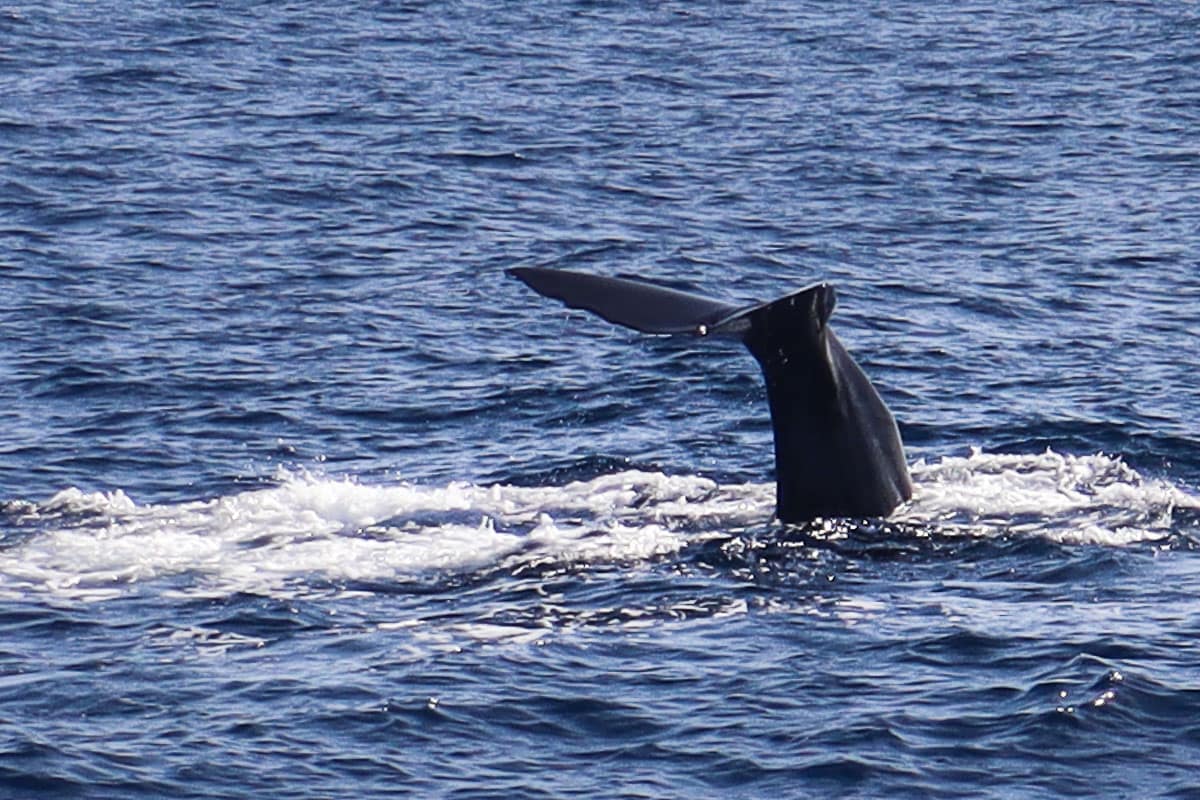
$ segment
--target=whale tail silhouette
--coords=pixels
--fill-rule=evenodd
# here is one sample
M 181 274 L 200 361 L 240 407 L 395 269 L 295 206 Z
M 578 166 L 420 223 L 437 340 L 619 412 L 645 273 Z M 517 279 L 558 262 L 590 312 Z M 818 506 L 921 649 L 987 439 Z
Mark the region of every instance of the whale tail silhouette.
M 635 278 L 615 278 L 557 269 L 525 267 L 507 270 L 538 293 L 564 302 L 568 307 L 590 311 L 613 323 L 648 333 L 736 337 L 743 342 L 760 365 L 766 384 L 774 436 L 777 516 L 784 523 L 804 522 L 819 517 L 884 517 L 911 497 L 912 487 L 897 424 L 876 389 L 827 324 L 837 301 L 833 287 L 820 282 L 770 302 L 741 306 L 721 302 Z

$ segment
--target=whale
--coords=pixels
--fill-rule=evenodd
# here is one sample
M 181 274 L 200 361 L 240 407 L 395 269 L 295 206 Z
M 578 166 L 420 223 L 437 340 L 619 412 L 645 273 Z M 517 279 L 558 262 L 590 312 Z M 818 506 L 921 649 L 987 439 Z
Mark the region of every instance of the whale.
M 758 363 L 765 381 L 774 441 L 776 496 L 775 518 L 787 525 L 828 518 L 884 518 L 912 496 L 912 483 L 897 422 L 870 380 L 828 325 L 837 300 L 833 286 L 821 281 L 771 301 L 746 304 L 727 303 L 637 277 L 614 277 L 546 267 L 513 267 L 506 272 L 541 295 L 594 314 L 611 323 L 648 334 L 739 339 Z

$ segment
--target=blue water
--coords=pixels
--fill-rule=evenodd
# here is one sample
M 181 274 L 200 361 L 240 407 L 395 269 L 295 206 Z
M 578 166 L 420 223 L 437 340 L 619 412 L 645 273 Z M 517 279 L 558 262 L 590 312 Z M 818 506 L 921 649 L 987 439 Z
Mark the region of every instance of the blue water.
M 394 4 L 98 3 L 0 7 L 0 798 L 748 797 L 1200 797 L 1200 371 L 1200 11 L 1194 3 Z M 647 275 L 730 301 L 766 300 L 822 278 L 840 290 L 834 326 L 896 412 L 913 466 L 916 495 L 888 521 L 773 525 L 771 434 L 758 368 L 738 345 L 637 336 L 539 298 L 502 272 L 521 264 Z

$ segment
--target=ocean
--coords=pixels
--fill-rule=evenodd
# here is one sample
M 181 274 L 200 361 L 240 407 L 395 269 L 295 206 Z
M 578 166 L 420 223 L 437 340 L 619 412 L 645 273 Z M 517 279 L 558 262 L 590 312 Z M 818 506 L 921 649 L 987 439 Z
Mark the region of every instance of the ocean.
M 1194 2 L 728 3 L 57 2 L 0 6 L 0 798 L 1031 798 L 1200 798 L 1200 95 L 1200 8 Z M 759 368 L 737 342 L 640 335 L 539 297 L 504 272 L 524 265 L 641 276 L 736 304 L 770 299 L 823 280 L 840 293 L 832 325 L 898 418 L 915 494 L 888 519 L 775 523 L 771 424 Z

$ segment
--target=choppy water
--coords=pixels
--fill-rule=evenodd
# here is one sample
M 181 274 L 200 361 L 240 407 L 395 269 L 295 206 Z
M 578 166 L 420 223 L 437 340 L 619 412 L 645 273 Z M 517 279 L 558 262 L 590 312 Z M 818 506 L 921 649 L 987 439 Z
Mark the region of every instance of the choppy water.
M 0 7 L 0 797 L 1047 797 L 1200 797 L 1200 378 L 1200 148 L 1200 12 L 1193 3 L 791 4 L 188 4 L 100 3 Z M 535 297 L 502 269 L 531 264 L 656 276 L 729 300 L 768 299 L 820 278 L 840 289 L 835 325 L 897 414 L 914 467 L 915 498 L 886 522 L 837 521 L 788 530 L 772 524 L 771 433 L 756 365 L 735 345 L 639 337 Z

